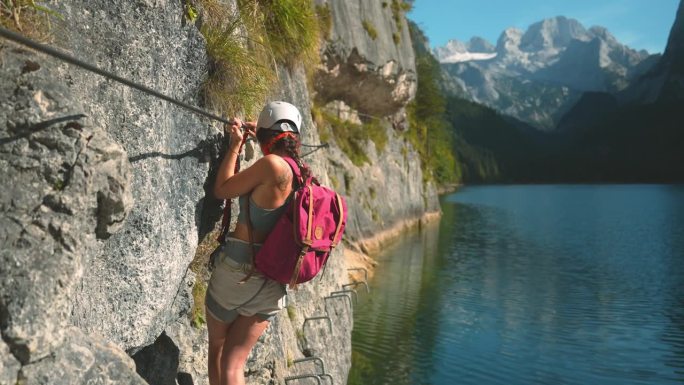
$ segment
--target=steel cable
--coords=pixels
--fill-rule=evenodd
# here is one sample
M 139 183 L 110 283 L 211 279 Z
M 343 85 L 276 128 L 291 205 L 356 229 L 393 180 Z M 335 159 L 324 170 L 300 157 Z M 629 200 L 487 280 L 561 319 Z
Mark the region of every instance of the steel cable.
M 211 119 L 219 121 L 225 124 L 231 124 L 231 121 L 192 105 L 183 102 L 161 93 L 143 85 L 134 82 L 85 62 L 75 57 L 60 51 L 47 45 L 36 42 L 22 35 L 4 28 L 0 27 L 0 36 L 6 39 L 20 44 L 86 70 L 115 81 L 127 86 L 161 99 L 188 110 Z M 317 148 L 328 147 L 327 143 L 315 145 L 301 143 L 301 146 L 308 147 Z

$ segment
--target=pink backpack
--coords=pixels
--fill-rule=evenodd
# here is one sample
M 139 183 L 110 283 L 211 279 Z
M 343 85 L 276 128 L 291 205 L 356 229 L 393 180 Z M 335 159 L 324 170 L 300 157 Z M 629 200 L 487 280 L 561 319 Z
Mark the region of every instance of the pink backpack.
M 331 251 L 340 242 L 345 228 L 347 216 L 347 206 L 344 198 L 329 188 L 321 186 L 310 177 L 303 181 L 299 167 L 294 160 L 288 157 L 282 157 L 291 167 L 299 183 L 298 187 L 293 193 L 291 204 L 278 221 L 259 250 L 253 258 L 253 267 L 267 277 L 284 284 L 288 284 L 295 289 L 298 283 L 306 282 L 314 278 L 325 264 Z

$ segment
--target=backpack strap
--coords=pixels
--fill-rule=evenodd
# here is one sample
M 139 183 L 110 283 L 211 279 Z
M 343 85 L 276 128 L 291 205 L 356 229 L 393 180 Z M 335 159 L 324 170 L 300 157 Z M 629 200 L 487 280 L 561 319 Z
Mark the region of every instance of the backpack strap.
M 344 209 L 343 202 L 341 196 L 337 193 L 335 193 L 337 202 L 340 212 L 340 218 L 337 224 L 335 232 L 333 237 L 333 241 L 331 247 L 332 248 L 336 247 L 340 241 L 341 237 L 338 240 L 342 226 L 342 224 L 344 220 Z
M 300 167 L 299 167 L 294 159 L 290 157 L 284 156 L 281 158 L 286 161 L 289 165 L 292 170 L 294 175 L 296 176 L 296 180 L 299 184 L 299 186 L 303 186 L 304 182 L 302 178 Z

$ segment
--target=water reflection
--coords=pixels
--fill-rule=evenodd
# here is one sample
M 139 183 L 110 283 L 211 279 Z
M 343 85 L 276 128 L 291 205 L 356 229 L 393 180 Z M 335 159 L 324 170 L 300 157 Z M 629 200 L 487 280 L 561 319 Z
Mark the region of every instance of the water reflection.
M 409 237 L 382 256 L 370 296 L 363 298 L 356 312 L 354 336 L 355 359 L 349 384 L 519 384 L 542 383 L 582 384 L 654 384 L 681 383 L 684 378 L 684 189 L 667 186 L 499 186 L 472 188 L 447 198 L 443 204 L 444 215 L 440 226 Z
M 672 272 L 669 276 L 670 280 L 666 293 L 670 296 L 670 300 L 665 302 L 669 305 L 665 310 L 665 315 L 670 321 L 663 333 L 661 338 L 664 343 L 671 345 L 671 351 L 666 354 L 665 359 L 666 364 L 674 369 L 678 376 L 672 377 L 682 379 L 684 375 L 684 253 L 684 221 L 680 219 L 684 217 L 684 185 L 668 186 L 667 195 L 672 212 L 671 221 L 664 225 L 671 230 L 668 238 L 671 242 L 667 246 L 671 257 L 667 269 Z

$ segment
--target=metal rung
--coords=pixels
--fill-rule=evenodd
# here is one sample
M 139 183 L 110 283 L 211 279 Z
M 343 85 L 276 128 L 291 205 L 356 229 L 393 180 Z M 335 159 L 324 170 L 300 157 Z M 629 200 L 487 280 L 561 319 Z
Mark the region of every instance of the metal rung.
M 324 300 L 328 299 L 339 298 L 345 298 L 349 300 L 349 303 L 350 309 L 353 308 L 352 301 L 351 297 L 347 294 L 336 294 L 338 295 L 333 295 L 325 297 L 324 296 Z M 326 314 L 327 312 L 327 306 L 326 308 Z
M 317 320 L 327 319 L 330 333 L 332 333 L 332 321 L 330 317 L 326 315 L 327 316 L 317 316 L 305 318 L 302 329 L 303 327 L 303 330 L 305 326 L 308 321 Z
M 293 376 L 285 377 L 284 379 L 286 384 L 290 381 L 300 380 L 303 379 L 310 378 L 314 378 L 316 381 L 318 385 L 321 385 L 321 381 L 320 376 L 316 375 L 295 375 L 297 376 Z
M 368 285 L 366 281 L 357 281 L 355 282 L 354 282 L 342 285 L 343 290 L 344 289 L 348 287 L 355 287 L 359 285 L 364 285 L 368 294 L 369 292 L 370 294 L 370 290 Z
M 306 358 L 297 359 L 293 361 L 293 364 L 308 362 L 312 362 L 316 363 L 316 362 L 320 363 L 321 369 L 321 373 L 318 375 L 325 375 L 325 367 L 324 362 L 321 358 L 317 357 L 304 357 Z
M 326 374 L 324 373 L 319 375 L 320 378 L 326 377 L 330 379 L 330 384 L 333 385 L 334 385 L 333 377 L 329 374 Z
M 368 273 L 367 269 L 363 268 L 349 268 L 348 271 L 363 271 L 364 273 L 364 278 L 367 283 L 368 280 Z
M 343 289 L 345 290 L 335 291 L 330 293 L 330 296 L 333 296 L 339 294 L 351 293 L 352 296 L 354 300 L 354 304 L 358 304 L 358 296 L 355 290 L 349 289 Z

